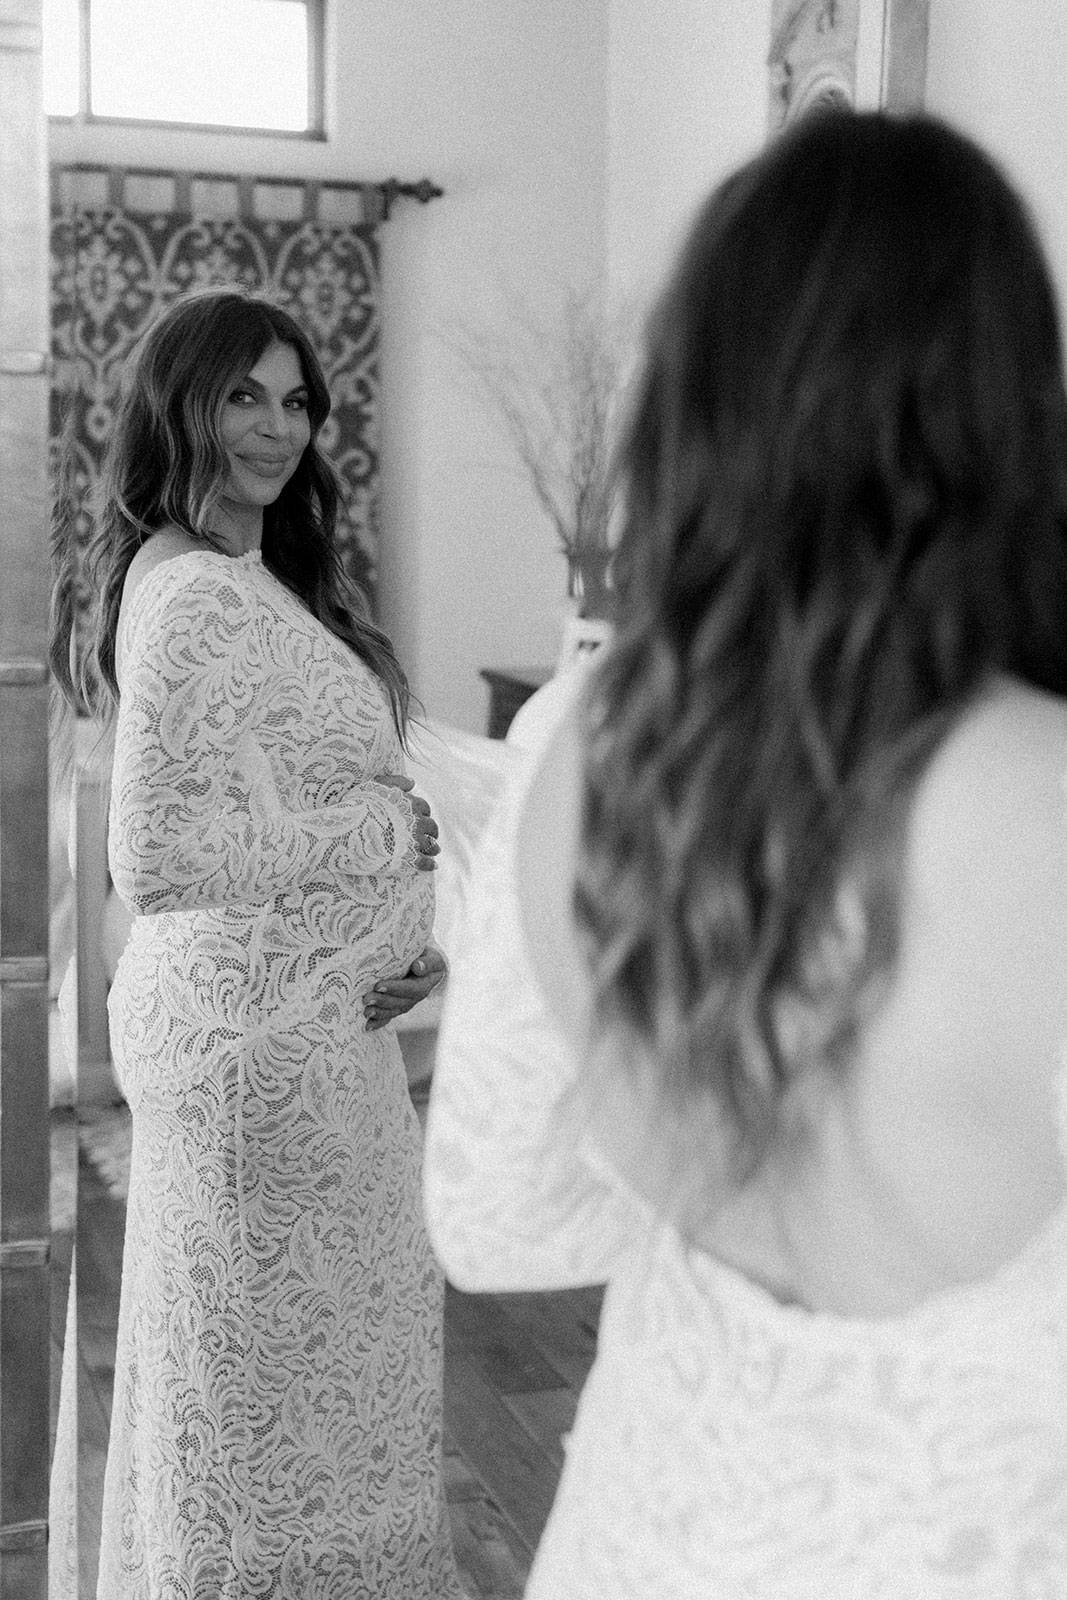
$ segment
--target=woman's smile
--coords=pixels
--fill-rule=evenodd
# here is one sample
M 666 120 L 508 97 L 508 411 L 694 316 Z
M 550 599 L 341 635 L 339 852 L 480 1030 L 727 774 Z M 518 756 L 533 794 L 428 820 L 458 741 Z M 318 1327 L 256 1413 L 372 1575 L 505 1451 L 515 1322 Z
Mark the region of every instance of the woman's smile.
M 294 455 L 290 453 L 283 456 L 269 458 L 252 456 L 245 454 L 238 455 L 238 459 L 244 464 L 249 466 L 255 471 L 267 477 L 287 476 L 288 472 L 299 458 L 299 454 Z

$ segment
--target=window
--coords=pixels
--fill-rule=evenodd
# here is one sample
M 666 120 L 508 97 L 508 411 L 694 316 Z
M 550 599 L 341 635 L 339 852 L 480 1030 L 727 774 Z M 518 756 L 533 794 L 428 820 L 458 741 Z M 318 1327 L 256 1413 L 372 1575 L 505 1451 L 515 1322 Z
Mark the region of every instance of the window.
M 45 109 L 49 115 L 314 135 L 322 132 L 323 0 L 44 0 Z

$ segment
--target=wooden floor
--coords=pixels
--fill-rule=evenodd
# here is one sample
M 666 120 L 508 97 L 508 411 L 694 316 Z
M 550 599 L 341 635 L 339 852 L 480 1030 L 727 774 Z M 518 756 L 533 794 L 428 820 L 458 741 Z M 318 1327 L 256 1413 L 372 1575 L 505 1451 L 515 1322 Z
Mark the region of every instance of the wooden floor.
M 445 1484 L 458 1563 L 471 1600 L 518 1600 L 551 1505 L 562 1464 L 562 1440 L 572 1423 L 579 1393 L 594 1354 L 602 1290 L 591 1288 L 553 1294 L 465 1295 L 448 1286 L 445 1316 Z M 114 1371 L 114 1351 L 124 1209 L 83 1154 L 79 1161 L 78 1275 L 79 1279 L 79 1600 L 94 1600 L 103 1471 Z M 70 1250 L 60 1238 L 55 1251 L 54 1328 L 61 1328 Z

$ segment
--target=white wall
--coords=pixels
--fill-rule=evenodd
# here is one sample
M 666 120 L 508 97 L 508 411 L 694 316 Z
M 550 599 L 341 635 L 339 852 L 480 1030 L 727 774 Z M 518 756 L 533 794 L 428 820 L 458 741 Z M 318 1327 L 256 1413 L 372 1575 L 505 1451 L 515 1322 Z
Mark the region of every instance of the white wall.
M 613 299 L 642 301 L 659 283 L 699 201 L 732 167 L 756 152 L 765 137 L 767 97 L 766 59 L 770 42 L 771 0 L 659 0 L 610 0 L 608 206 L 608 280 Z
M 325 144 L 121 128 L 52 126 L 51 157 L 344 178 L 433 177 L 448 193 L 429 207 L 399 206 L 384 234 L 384 379 L 382 617 L 429 712 L 472 729 L 484 727 L 486 693 L 479 666 L 550 664 L 556 649 L 564 589 L 563 561 L 497 426 L 439 337 L 456 323 L 504 319 L 500 287 L 521 291 L 540 315 L 569 287 L 605 276 L 614 299 L 642 301 L 658 285 L 699 200 L 729 169 L 758 149 L 765 136 L 770 0 L 354 0 L 331 0 L 330 140 Z M 988 143 L 1024 189 L 1040 220 L 1060 283 L 1067 285 L 1067 7 L 1062 0 L 1027 0 L 1026 15 L 999 0 L 932 0 L 927 104 Z
M 1043 235 L 1067 319 L 1067 7 L 1062 0 L 1026 0 L 1025 5 L 1004 5 L 1001 0 L 930 0 L 926 108 L 953 122 L 994 154 L 1026 197 Z
M 347 179 L 431 176 L 447 194 L 426 208 L 401 204 L 383 233 L 384 306 L 383 367 L 384 406 L 381 614 L 428 712 L 475 730 L 485 726 L 487 691 L 477 674 L 480 666 L 551 664 L 556 651 L 565 584 L 564 564 L 501 435 L 438 337 L 453 324 L 499 317 L 498 283 L 520 290 L 541 316 L 567 287 L 597 279 L 605 256 L 606 0 L 330 0 L 329 139 L 324 143 L 116 127 L 52 124 L 50 159 Z
M 766 57 L 770 39 L 771 0 L 659 0 L 610 0 L 608 274 L 614 293 L 626 297 L 657 281 L 699 197 L 730 168 L 756 150 L 765 137 Z M 1067 300 L 1067 3 L 1063 0 L 1025 0 L 1025 4 L 1004 4 L 1004 0 L 930 0 L 926 105 L 986 144 L 1025 193 L 1044 236 L 1065 304 Z

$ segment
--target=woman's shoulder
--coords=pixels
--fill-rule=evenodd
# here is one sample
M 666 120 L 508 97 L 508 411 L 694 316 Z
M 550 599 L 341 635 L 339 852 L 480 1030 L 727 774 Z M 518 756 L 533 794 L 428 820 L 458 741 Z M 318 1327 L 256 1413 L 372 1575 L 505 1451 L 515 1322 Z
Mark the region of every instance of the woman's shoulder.
M 923 875 L 966 865 L 970 876 L 978 867 L 990 890 L 1000 887 L 1017 896 L 1019 870 L 1029 861 L 1042 878 L 1046 872 L 1067 872 L 1067 699 L 1007 678 L 997 680 L 964 714 L 935 755 L 917 790 L 912 823 L 912 855 Z
M 1064 981 L 1064 952 L 1067 948 L 1067 699 L 1012 680 L 999 680 L 965 712 L 937 752 L 918 785 L 908 828 L 904 933 L 912 932 L 945 981 L 950 971 L 961 1002 L 986 1026 L 991 1070 L 995 1070 L 997 1050 L 1018 1056 L 1044 1016 L 1067 1042 L 1067 985 Z
M 127 570 L 123 591 L 122 604 L 125 610 L 150 573 L 158 571 L 181 557 L 193 555 L 211 556 L 216 553 L 177 527 L 165 527 L 153 533 L 137 550 Z
M 177 528 L 165 527 L 152 534 L 135 554 L 126 573 L 120 611 L 120 626 L 127 614 L 135 608 L 140 609 L 143 598 L 152 593 L 160 605 L 171 605 L 186 593 L 190 605 L 194 610 L 210 597 L 231 593 L 240 572 L 254 556 L 258 565 L 258 550 L 247 557 L 235 557 L 211 547 Z
M 117 652 L 120 669 L 126 643 L 147 623 L 153 634 L 187 628 L 198 623 L 206 623 L 210 614 L 229 618 L 236 599 L 243 595 L 243 588 L 233 582 L 240 563 L 190 537 L 178 528 L 165 528 L 153 533 L 135 554 L 126 573 L 118 619 Z
M 846 1126 L 862 1130 L 863 1172 L 876 1171 L 908 1222 L 894 1237 L 890 1276 L 898 1288 L 911 1275 L 923 1294 L 985 1278 L 1023 1253 L 1064 1203 L 1067 1130 L 1061 1109 L 1067 1064 L 1067 699 L 1004 678 L 993 683 L 960 715 L 918 782 L 907 821 L 901 884 L 898 950 L 886 996 L 866 1022 L 848 1081 Z M 882 1196 L 875 1214 L 881 1231 L 886 1213 Z M 860 1197 L 871 1199 L 866 1179 Z
M 1067 699 L 1009 679 L 998 680 L 965 712 L 932 760 L 917 789 L 908 830 L 902 957 L 911 989 L 925 1001 L 924 1016 L 944 1049 L 936 1070 L 945 1074 L 952 1058 L 968 1083 L 981 1086 L 991 1105 L 1029 1083 L 1032 1105 L 1045 1116 L 1049 1080 L 1060 1070 L 1067 1039 L 1067 983 L 1064 978 L 1067 943 Z

